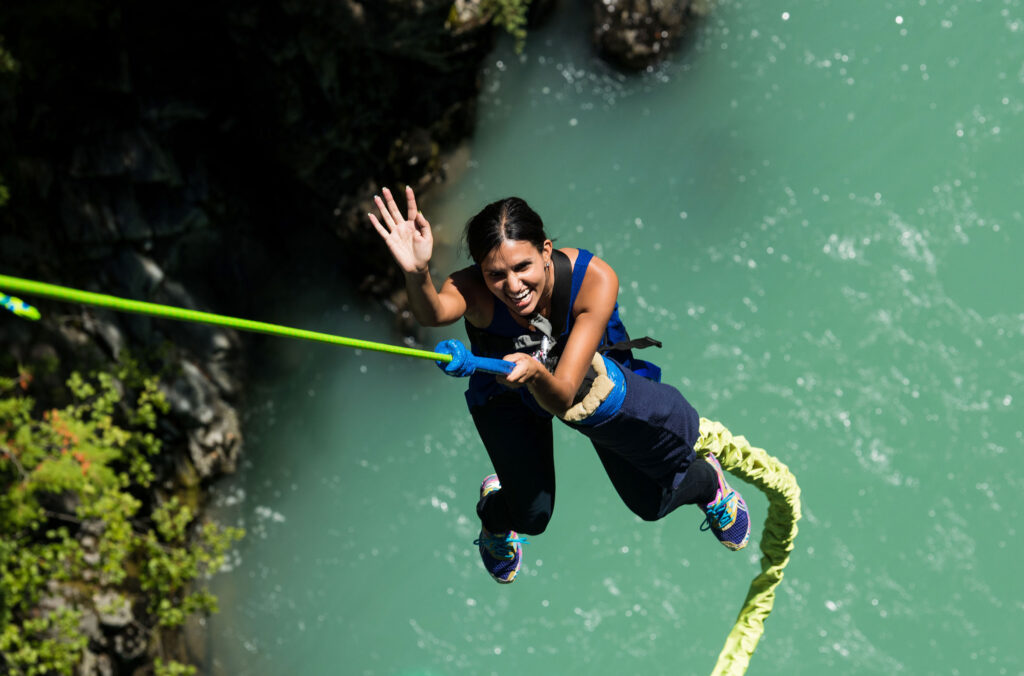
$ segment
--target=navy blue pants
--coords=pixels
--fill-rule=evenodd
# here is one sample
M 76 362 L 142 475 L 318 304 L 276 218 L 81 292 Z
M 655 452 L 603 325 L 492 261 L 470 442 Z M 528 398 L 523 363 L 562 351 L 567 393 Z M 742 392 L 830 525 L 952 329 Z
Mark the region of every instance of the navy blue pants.
M 569 424 L 590 439 L 615 489 L 629 509 L 646 521 L 661 519 L 682 504 L 705 504 L 714 499 L 717 483 L 715 472 L 708 463 L 696 461 L 694 446 L 699 436 L 699 415 L 677 389 L 642 378 L 623 368 L 626 384 L 626 395 L 620 410 L 605 422 L 591 427 Z M 552 515 L 555 495 L 552 425 L 550 418 L 540 416 L 525 405 L 518 392 L 510 391 L 491 398 L 484 405 L 471 408 L 472 417 L 503 488 L 479 501 L 477 511 L 485 528 L 492 532 L 514 531 L 534 535 L 544 531 Z

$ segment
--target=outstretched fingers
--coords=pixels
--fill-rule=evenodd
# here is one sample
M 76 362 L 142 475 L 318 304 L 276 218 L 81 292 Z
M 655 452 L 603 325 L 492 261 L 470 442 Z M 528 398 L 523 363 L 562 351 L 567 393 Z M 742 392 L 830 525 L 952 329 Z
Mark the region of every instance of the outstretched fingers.
M 384 227 L 373 213 L 368 213 L 368 216 L 371 223 L 382 237 L 386 240 L 390 234 L 389 230 Z
M 374 195 L 374 202 L 389 232 L 394 230 L 396 222 L 389 211 L 389 209 L 385 202 L 379 195 Z M 390 192 L 385 188 L 384 191 L 385 195 L 390 199 Z M 397 222 L 401 222 L 400 217 Z
M 414 234 L 429 237 L 429 224 L 424 216 L 418 209 L 412 187 L 406 186 L 406 192 L 408 215 L 403 217 L 391 191 L 386 187 L 382 188 L 382 198 L 379 194 L 374 196 L 374 202 L 380 215 L 379 219 L 374 213 L 367 213 L 371 223 L 386 241 L 400 232 L 404 232 L 409 228 L 413 229 Z
M 406 186 L 406 192 L 408 216 L 407 217 L 409 221 L 417 221 L 418 210 L 415 198 L 414 192 L 411 186 Z
M 395 223 L 401 223 L 405 221 L 398 207 L 390 190 L 386 187 L 382 189 L 385 198 L 389 216 L 393 219 Z M 411 216 L 408 220 L 412 220 Z

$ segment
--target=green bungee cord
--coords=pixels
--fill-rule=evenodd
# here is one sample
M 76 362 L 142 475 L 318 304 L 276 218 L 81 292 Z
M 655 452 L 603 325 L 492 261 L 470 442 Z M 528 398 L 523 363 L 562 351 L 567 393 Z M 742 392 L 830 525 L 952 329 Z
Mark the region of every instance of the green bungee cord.
M 447 363 L 452 360 L 452 356 L 447 354 L 350 338 L 256 321 L 147 302 L 133 300 L 4 275 L 0 275 L 0 287 L 26 294 L 55 300 L 107 308 L 114 310 L 190 322 L 227 327 L 252 332 L 295 338 L 432 360 Z M 32 320 L 38 320 L 41 316 L 38 310 L 23 301 L 0 292 L 0 303 L 17 315 Z
M 478 371 L 497 374 L 508 374 L 514 366 L 512 362 L 473 355 L 462 343 L 456 340 L 444 340 L 432 351 L 344 337 L 336 335 L 159 304 L 133 300 L 0 274 L 0 287 L 35 296 L 61 301 L 107 308 L 113 310 L 189 322 L 232 328 L 238 330 L 319 342 L 434 361 L 448 376 L 463 377 Z M 40 319 L 39 311 L 23 301 L 0 292 L 0 303 L 17 315 L 32 320 Z

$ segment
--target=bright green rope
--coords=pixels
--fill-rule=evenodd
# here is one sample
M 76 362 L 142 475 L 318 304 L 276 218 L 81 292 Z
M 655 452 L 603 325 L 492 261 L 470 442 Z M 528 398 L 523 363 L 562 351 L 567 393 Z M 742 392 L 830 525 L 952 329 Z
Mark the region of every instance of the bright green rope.
M 702 418 L 700 422 L 700 436 L 695 448 L 702 457 L 709 453 L 715 455 L 724 469 L 761 490 L 768 499 L 769 505 L 761 540 L 761 572 L 751 583 L 744 603 L 716 663 L 712 676 L 741 676 L 746 672 L 749 662 L 764 631 L 764 623 L 773 608 L 776 588 L 781 581 L 798 531 L 797 524 L 801 516 L 800 488 L 795 478 L 786 465 L 770 455 L 763 449 L 751 446 L 744 436 L 733 436 L 722 424 Z
M 132 300 L 8 276 L 0 275 L 0 288 L 51 299 L 109 308 L 115 310 L 196 323 L 223 326 L 240 330 L 321 342 L 337 345 L 401 355 L 446 363 L 451 361 L 452 355 L 350 338 L 306 330 L 153 303 Z

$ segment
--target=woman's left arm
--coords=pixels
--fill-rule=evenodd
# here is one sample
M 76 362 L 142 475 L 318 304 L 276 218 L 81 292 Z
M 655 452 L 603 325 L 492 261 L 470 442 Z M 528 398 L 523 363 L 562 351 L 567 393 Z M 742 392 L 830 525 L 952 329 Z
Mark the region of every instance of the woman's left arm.
M 613 269 L 601 259 L 594 257 L 589 264 L 573 309 L 574 323 L 566 344 L 554 373 L 547 370 L 539 361 L 524 353 L 514 353 L 504 358 L 516 362 L 516 367 L 504 378 L 514 384 L 525 384 L 539 404 L 554 415 L 560 415 L 570 408 L 597 349 L 605 333 L 616 302 L 619 285 L 617 276 Z

